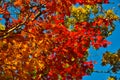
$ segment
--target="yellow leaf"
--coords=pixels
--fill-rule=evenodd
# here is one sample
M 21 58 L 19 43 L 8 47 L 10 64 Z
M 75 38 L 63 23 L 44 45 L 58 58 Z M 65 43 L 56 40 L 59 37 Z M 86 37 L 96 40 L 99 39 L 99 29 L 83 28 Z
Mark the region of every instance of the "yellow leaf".
M 109 77 L 108 80 L 115 80 L 115 78 L 113 77 Z
M 90 9 L 91 9 L 92 6 L 90 5 L 85 5 L 85 8 Z
M 5 30 L 5 26 L 0 23 L 0 30 Z
M 43 41 L 44 40 L 41 40 L 38 42 L 39 46 Z
M 68 68 L 70 65 L 67 63 L 63 65 L 63 68 Z
M 45 66 L 43 62 L 39 60 L 38 63 L 39 67 L 41 70 L 45 68 Z
M 73 57 L 72 56 L 71 61 L 74 61 L 76 59 Z

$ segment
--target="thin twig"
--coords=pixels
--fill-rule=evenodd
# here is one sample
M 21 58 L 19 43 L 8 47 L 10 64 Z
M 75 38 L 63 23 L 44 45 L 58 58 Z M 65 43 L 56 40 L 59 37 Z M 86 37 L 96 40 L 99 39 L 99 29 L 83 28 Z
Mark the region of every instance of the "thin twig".
M 100 71 L 94 70 L 96 71 L 92 71 L 98 73 L 103 73 L 112 74 L 114 72 L 108 71 Z M 117 73 L 114 74 L 120 74 L 120 73 L 115 72 Z
M 7 31 L 4 32 L 2 36 L 1 34 L 0 37 L 5 38 L 3 37 L 9 34 L 9 33 L 15 30 L 20 28 L 21 26 L 25 24 L 25 23 L 29 17 L 28 17 L 25 21 L 15 26 Z M 36 19 L 41 15 L 41 11 L 39 11 L 35 16 L 35 17 L 30 20 L 33 21 Z

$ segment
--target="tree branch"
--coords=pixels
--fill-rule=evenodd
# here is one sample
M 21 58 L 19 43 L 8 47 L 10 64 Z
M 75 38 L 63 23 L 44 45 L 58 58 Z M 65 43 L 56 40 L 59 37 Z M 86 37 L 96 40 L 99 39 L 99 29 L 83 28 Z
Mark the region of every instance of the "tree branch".
M 112 74 L 114 72 L 109 71 L 111 70 L 107 71 L 102 71 L 94 70 L 96 71 L 92 71 L 98 73 L 103 73 Z M 114 74 L 120 74 L 120 73 L 115 72 L 117 73 Z
M 1 39 L 5 38 L 3 37 L 9 34 L 11 32 L 15 30 L 20 28 L 21 26 L 25 24 L 25 23 L 29 17 L 27 17 L 27 19 L 23 22 L 17 25 L 6 31 L 4 33 L 4 30 L 2 35 L 0 35 L 0 39 Z M 41 11 L 39 11 L 35 16 L 35 17 L 29 20 L 34 21 L 36 19 L 41 15 Z

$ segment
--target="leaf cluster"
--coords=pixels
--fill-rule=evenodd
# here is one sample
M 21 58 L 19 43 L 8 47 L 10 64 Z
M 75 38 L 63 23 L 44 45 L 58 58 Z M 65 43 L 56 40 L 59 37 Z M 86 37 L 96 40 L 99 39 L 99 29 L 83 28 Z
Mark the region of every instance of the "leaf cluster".
M 111 71 L 115 73 L 118 72 L 120 69 L 120 50 L 119 50 L 115 53 L 106 52 L 103 56 L 102 63 L 103 67 L 104 66 L 108 64 L 110 64 L 112 66 L 111 70 L 113 70 Z

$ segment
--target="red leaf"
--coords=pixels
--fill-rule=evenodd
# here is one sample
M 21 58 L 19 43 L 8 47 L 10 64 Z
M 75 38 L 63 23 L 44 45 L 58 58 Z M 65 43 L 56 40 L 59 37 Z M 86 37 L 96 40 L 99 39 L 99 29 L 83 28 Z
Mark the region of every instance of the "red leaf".
M 104 3 L 107 4 L 109 3 L 109 0 L 104 0 Z
M 98 41 L 100 41 L 104 38 L 102 36 L 98 36 L 96 37 Z
M 1 18 L 0 18 L 1 21 L 3 19 Z
M 83 54 L 79 53 L 77 53 L 77 56 L 80 58 L 84 57 L 83 56 Z

